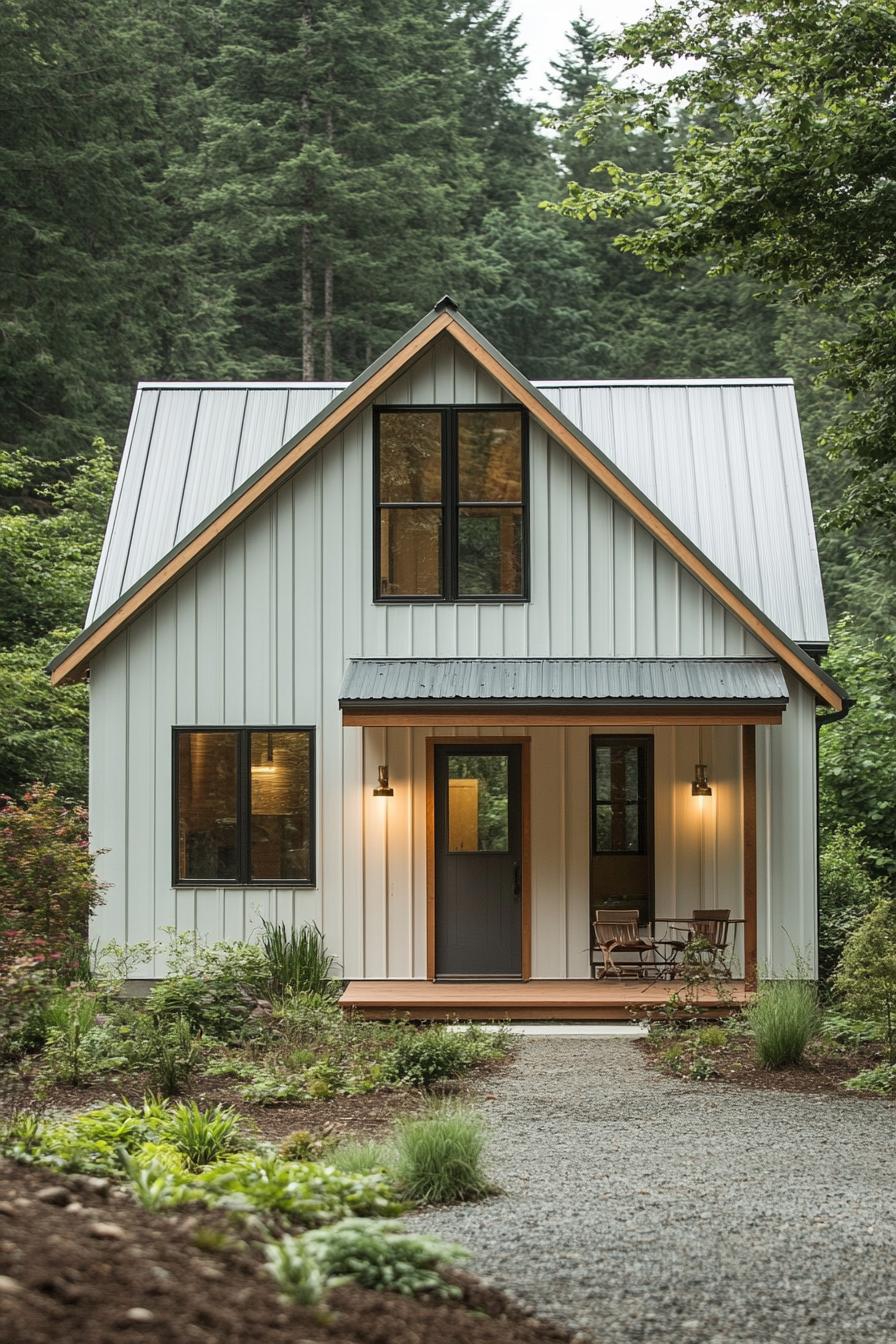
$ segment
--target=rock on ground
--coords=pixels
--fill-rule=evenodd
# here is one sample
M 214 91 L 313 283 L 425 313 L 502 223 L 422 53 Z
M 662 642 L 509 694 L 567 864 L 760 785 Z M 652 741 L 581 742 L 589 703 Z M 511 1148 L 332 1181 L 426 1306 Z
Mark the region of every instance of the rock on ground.
M 490 1172 L 506 1193 L 483 1203 L 428 1211 L 413 1220 L 417 1226 L 468 1246 L 475 1254 L 470 1268 L 545 1314 L 591 1333 L 600 1344 L 674 1341 L 678 1344 L 861 1344 L 896 1339 L 896 1239 L 893 1210 L 896 1169 L 896 1106 L 888 1102 L 684 1082 L 649 1071 L 630 1039 L 523 1037 L 519 1055 L 505 1075 L 487 1080 L 494 1099 L 478 1101 L 488 1120 Z

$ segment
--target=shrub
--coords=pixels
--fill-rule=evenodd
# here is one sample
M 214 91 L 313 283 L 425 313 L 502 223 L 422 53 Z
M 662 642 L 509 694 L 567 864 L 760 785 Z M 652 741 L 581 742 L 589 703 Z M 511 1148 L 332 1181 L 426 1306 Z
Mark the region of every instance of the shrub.
M 860 825 L 838 827 L 825 842 L 820 854 L 819 879 L 819 978 L 826 983 L 833 977 L 847 939 L 871 908 L 886 894 L 887 882 L 878 872 L 884 856 L 870 848 Z
M 422 1118 L 407 1120 L 397 1126 L 395 1133 L 396 1149 L 395 1172 L 400 1188 L 416 1203 L 444 1203 L 479 1199 L 494 1191 L 482 1168 L 484 1128 L 479 1117 L 468 1111 L 454 1107 L 438 1107 Z
M 203 1112 L 193 1101 L 177 1104 L 167 1115 L 161 1133 L 186 1159 L 191 1168 L 198 1169 L 206 1166 L 239 1147 L 240 1139 L 237 1116 L 233 1109 L 219 1105 Z
M 190 973 L 169 977 L 153 986 L 147 1000 L 146 1009 L 161 1023 L 171 1023 L 184 1018 L 194 1033 L 202 1032 L 214 1039 L 225 1042 L 238 1038 L 243 1031 L 255 1003 L 251 998 L 227 980 L 224 984 Z
M 878 902 L 848 938 L 834 983 L 835 990 L 850 1016 L 877 1024 L 886 1043 L 890 1063 L 896 1062 L 896 900 L 883 899 Z
M 873 1068 L 862 1072 L 845 1082 L 846 1087 L 856 1091 L 877 1093 L 886 1096 L 896 1095 L 896 1063 L 883 1063 Z
M 353 1281 L 369 1289 L 396 1292 L 407 1296 L 424 1294 L 444 1300 L 460 1296 L 460 1289 L 444 1279 L 438 1268 L 468 1259 L 468 1253 L 461 1248 L 423 1235 L 409 1233 L 400 1222 L 352 1218 L 298 1237 L 286 1237 L 279 1243 L 267 1249 L 268 1266 L 283 1291 L 294 1300 L 307 1304 L 318 1301 L 326 1287 Z
M 763 1067 L 774 1069 L 801 1063 L 806 1046 L 819 1025 L 819 1011 L 817 989 L 810 981 L 792 979 L 788 980 L 766 981 L 760 984 L 757 994 L 746 1010 L 746 1016 L 753 1034 L 757 1056 Z
M 65 804 L 53 787 L 35 783 L 19 803 L 4 795 L 0 799 L 0 959 L 7 962 L 24 955 L 42 959 L 64 983 L 71 978 L 82 962 L 81 951 L 86 941 L 89 916 L 102 901 L 101 886 L 95 872 L 94 855 L 89 851 L 86 808 Z
M 461 1034 L 448 1032 L 444 1027 L 437 1026 L 418 1030 L 406 1029 L 385 1060 L 385 1073 L 387 1080 L 412 1086 L 425 1087 L 439 1080 L 459 1076 L 467 1065 L 467 1054 Z
M 0 965 L 0 1062 L 16 1059 L 29 1050 L 37 1048 L 43 1044 L 45 1037 L 45 1007 L 52 990 L 45 961 L 41 958 L 22 956 Z
M 262 946 L 267 963 L 271 996 L 281 998 L 290 991 L 326 995 L 334 990 L 333 970 L 336 960 L 327 953 L 321 931 L 315 924 L 307 924 L 297 931 L 294 927 L 263 921 Z
M 706 1049 L 715 1049 L 724 1048 L 729 1042 L 729 1033 L 723 1026 L 712 1024 L 699 1029 L 696 1034 L 696 1045 Z

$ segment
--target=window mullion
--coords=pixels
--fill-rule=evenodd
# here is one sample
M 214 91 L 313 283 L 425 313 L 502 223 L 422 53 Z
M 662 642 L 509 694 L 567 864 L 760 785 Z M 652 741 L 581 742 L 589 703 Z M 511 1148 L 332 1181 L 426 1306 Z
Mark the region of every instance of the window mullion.
M 457 456 L 456 446 L 457 417 L 455 412 L 450 409 L 445 412 L 443 431 L 443 590 L 445 600 L 454 601 L 457 597 Z
M 251 817 L 251 758 L 249 730 L 243 729 L 238 733 L 239 749 L 238 825 L 240 882 L 246 886 L 251 882 L 250 865 L 251 843 L 250 831 Z

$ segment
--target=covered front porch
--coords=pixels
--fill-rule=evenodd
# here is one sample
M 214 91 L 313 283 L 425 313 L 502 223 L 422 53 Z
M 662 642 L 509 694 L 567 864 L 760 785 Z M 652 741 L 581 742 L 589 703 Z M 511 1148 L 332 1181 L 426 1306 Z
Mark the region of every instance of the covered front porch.
M 673 993 L 687 997 L 692 1014 L 705 1019 L 724 1016 L 744 1003 L 749 991 L 744 980 L 729 980 L 721 987 L 712 984 L 690 987 L 682 980 L 649 981 L 576 979 L 549 979 L 520 982 L 458 982 L 411 980 L 350 980 L 340 1000 L 343 1006 L 371 1019 L 406 1015 L 413 1020 L 562 1021 L 639 1021 L 661 1007 Z
M 595 921 L 601 910 L 633 910 L 644 939 L 682 938 L 681 924 L 699 911 L 723 911 L 730 919 L 725 990 L 700 990 L 707 1012 L 743 997 L 758 965 L 761 915 L 768 919 L 772 881 L 768 840 L 772 826 L 769 787 L 789 689 L 777 661 L 743 657 L 726 659 L 558 660 L 359 660 L 350 666 L 340 699 L 347 741 L 357 753 L 363 798 L 364 912 L 344 969 L 350 983 L 343 1002 L 365 1012 L 478 1017 L 626 1017 L 681 990 L 674 962 L 659 970 L 660 952 L 642 958 L 614 955 L 622 975 L 595 981 Z M 781 925 L 799 946 L 800 931 L 782 902 Z M 636 960 L 644 960 L 644 979 L 631 978 Z

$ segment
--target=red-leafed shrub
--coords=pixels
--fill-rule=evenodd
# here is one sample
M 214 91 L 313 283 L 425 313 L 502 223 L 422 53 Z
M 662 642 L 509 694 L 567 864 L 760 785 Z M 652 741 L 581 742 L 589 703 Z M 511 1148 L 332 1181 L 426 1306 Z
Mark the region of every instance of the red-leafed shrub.
M 17 801 L 7 796 L 0 797 L 0 972 L 23 959 L 65 983 L 84 970 L 89 915 L 103 899 L 89 845 L 86 808 L 65 803 L 54 788 L 37 783 Z

